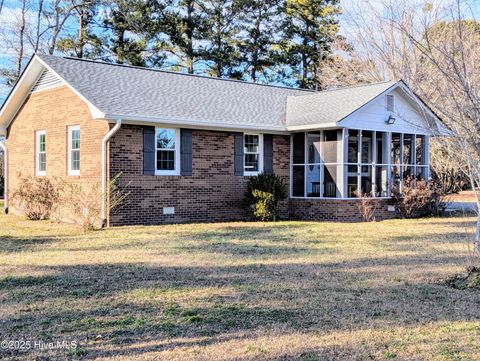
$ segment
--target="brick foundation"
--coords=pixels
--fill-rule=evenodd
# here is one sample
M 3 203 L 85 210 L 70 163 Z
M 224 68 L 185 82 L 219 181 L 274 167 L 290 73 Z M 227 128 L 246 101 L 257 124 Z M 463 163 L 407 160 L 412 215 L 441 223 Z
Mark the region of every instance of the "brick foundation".
M 299 220 L 324 221 L 357 222 L 363 221 L 359 208 L 360 200 L 328 199 L 290 199 L 289 208 L 290 218 Z M 375 213 L 375 220 L 382 220 L 397 218 L 397 213 L 388 211 L 388 205 L 392 202 L 388 199 L 382 199 L 378 201 L 380 203 Z

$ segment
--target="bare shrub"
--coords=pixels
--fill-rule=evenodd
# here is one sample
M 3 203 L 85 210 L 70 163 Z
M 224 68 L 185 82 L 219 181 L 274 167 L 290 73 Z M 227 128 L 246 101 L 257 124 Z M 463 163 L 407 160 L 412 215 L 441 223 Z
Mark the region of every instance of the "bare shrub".
M 62 183 L 62 207 L 69 211 L 69 217 L 76 223 L 82 226 L 85 231 L 95 230 L 102 227 L 102 205 L 103 195 L 100 182 L 89 184 L 73 183 L 63 180 Z M 112 211 L 116 210 L 122 205 L 129 194 L 126 190 L 129 184 L 124 187 L 118 186 L 118 180 L 121 175 L 121 173 L 110 180 L 108 187 L 108 195 L 107 210 Z
M 362 217 L 365 222 L 370 222 L 375 221 L 375 216 L 376 212 L 380 205 L 380 200 L 374 198 L 368 193 L 359 193 L 358 191 L 357 195 L 359 196 L 360 200 L 358 204 L 358 208 Z
M 44 177 L 34 177 L 30 176 L 24 177 L 19 173 L 19 187 L 13 194 L 13 199 L 18 203 L 18 207 L 21 209 L 28 219 L 33 220 L 42 220 L 49 219 L 55 210 L 60 198 L 60 193 L 57 185 L 57 181 Z
M 438 216 L 444 213 L 446 206 L 445 202 L 442 199 L 442 195 L 441 187 L 436 182 L 417 179 L 408 176 L 404 181 L 401 189 L 397 186 L 392 187 L 392 195 L 396 208 L 401 216 L 404 218 L 416 218 L 428 216 Z

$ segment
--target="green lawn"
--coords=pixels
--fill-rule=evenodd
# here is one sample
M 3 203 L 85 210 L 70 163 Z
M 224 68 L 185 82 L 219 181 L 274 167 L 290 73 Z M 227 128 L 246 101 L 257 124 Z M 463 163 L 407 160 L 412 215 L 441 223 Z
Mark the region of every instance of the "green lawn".
M 399 220 L 374 223 L 230 223 L 118 228 L 85 234 L 74 226 L 45 222 L 31 222 L 19 217 L 1 215 L 0 220 L 0 340 L 77 340 L 81 344 L 77 349 L 33 350 L 12 354 L 0 349 L 0 358 L 12 356 L 19 359 L 74 358 L 129 360 L 255 360 L 259 359 L 272 360 L 480 360 L 480 292 L 476 290 L 458 290 L 447 287 L 440 280 L 462 271 L 469 260 L 467 239 L 474 222 L 474 218 L 442 218 L 418 220 Z

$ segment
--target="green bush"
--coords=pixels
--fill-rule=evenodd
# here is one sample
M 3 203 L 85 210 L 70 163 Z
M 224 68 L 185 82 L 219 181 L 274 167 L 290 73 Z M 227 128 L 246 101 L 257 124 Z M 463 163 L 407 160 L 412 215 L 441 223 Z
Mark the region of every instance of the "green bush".
M 263 221 L 275 221 L 278 217 L 278 206 L 280 201 L 285 200 L 288 196 L 288 187 L 282 178 L 272 174 L 261 174 L 257 176 L 249 178 L 244 198 L 245 203 L 247 206 L 251 216 L 255 219 Z

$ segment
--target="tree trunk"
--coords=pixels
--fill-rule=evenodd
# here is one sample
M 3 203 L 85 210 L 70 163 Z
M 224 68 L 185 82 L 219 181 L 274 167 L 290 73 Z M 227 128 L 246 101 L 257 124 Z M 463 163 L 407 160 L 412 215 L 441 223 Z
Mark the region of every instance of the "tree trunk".
M 117 33 L 117 41 L 116 60 L 117 64 L 123 64 L 124 62 L 124 55 L 125 40 L 124 42 L 125 31 L 120 29 Z
M 79 12 L 79 30 L 78 34 L 79 46 L 77 51 L 76 52 L 78 58 L 83 58 L 83 55 L 85 43 L 85 39 L 84 18 L 84 9 L 80 9 Z
M 41 19 L 42 15 L 43 7 L 44 0 L 39 0 L 39 6 L 37 14 L 37 21 L 36 36 L 34 48 L 34 51 L 37 52 L 39 47 L 40 37 L 40 33 Z
M 474 248 L 475 254 L 480 255 L 480 212 L 478 208 L 479 206 L 477 201 L 477 216 L 476 231 L 474 244 Z
M 194 61 L 193 38 L 193 19 L 194 5 L 194 1 L 189 1 L 187 8 L 187 28 L 185 34 L 187 38 L 186 42 L 187 70 L 189 74 L 194 74 Z
M 253 49 L 252 56 L 251 73 L 252 81 L 255 82 L 257 81 L 257 75 L 259 59 L 259 47 L 258 40 L 260 36 L 260 30 L 261 32 L 260 25 L 261 24 L 260 20 L 262 17 L 262 13 L 261 9 L 260 9 L 256 19 L 255 35 L 253 37 Z
M 22 69 L 22 64 L 24 52 L 24 36 L 26 23 L 25 19 L 26 7 L 26 1 L 28 0 L 23 0 L 22 3 L 21 21 L 19 29 L 19 45 L 17 62 L 16 71 L 16 78 L 18 79 L 20 76 Z

